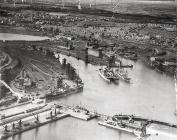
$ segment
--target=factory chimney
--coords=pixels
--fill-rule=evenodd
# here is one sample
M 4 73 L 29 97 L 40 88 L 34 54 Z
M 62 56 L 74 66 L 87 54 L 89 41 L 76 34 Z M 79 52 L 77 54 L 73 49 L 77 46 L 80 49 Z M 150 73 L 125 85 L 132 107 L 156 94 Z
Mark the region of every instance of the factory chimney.
M 16 5 L 16 0 L 14 0 L 14 8 Z
M 89 8 L 91 8 L 92 7 L 91 0 L 89 0 Z
M 81 4 L 80 0 L 79 0 L 78 9 L 81 10 L 82 8 L 81 9 Z

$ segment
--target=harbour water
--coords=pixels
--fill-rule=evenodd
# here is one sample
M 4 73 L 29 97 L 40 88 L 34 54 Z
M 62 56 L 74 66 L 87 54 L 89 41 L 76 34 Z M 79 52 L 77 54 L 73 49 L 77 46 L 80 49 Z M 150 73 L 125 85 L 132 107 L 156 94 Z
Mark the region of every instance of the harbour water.
M 98 74 L 98 70 L 99 66 L 94 66 L 90 64 L 86 65 L 83 61 L 70 57 L 60 55 L 60 59 L 65 57 L 69 63 L 71 63 L 77 70 L 84 83 L 84 89 L 83 93 L 76 94 L 63 98 L 55 102 L 61 102 L 70 105 L 77 104 L 82 105 L 90 109 L 104 114 L 111 115 L 122 113 L 123 114 L 132 114 L 143 117 L 172 123 L 177 125 L 177 118 L 174 114 L 175 110 L 175 97 L 174 80 L 166 75 L 160 74 L 152 70 L 146 66 L 140 61 L 135 62 L 123 60 L 125 64 L 132 64 L 134 65 L 133 69 L 127 69 L 130 77 L 132 78 L 132 82 L 129 84 L 120 80 L 117 84 L 112 83 L 110 84 L 105 82 Z M 134 140 L 136 139 L 133 135 L 118 131 L 98 125 L 96 120 L 92 120 L 88 122 L 82 121 L 72 118 L 66 118 L 66 119 L 55 122 L 27 132 L 21 134 L 9 139 L 20 140 L 47 140 L 49 139 L 56 140 L 60 139 L 65 140 L 96 140 L 100 139 L 105 140 Z M 150 140 L 175 140 L 176 138 L 169 137 L 165 136 L 152 136 L 147 139 Z

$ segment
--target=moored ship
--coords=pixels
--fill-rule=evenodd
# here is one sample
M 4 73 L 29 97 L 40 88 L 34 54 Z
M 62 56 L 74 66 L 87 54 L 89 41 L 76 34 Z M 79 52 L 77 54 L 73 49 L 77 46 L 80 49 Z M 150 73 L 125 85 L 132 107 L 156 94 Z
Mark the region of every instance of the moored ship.
M 111 68 L 107 67 L 103 67 L 99 69 L 99 74 L 104 80 L 108 82 L 115 81 L 119 80 L 119 78 L 117 74 L 115 74 L 115 73 Z
M 117 118 L 116 115 L 112 117 L 108 117 L 98 122 L 98 124 L 103 126 L 111 128 L 122 131 L 128 132 L 134 134 L 136 137 L 141 139 L 146 138 L 150 135 L 148 134 L 146 134 L 146 126 L 148 125 L 147 123 L 142 121 L 143 122 L 139 121 L 134 121 L 131 117 L 131 115 L 129 119 L 127 119 Z
M 46 96 L 46 99 L 51 99 L 58 98 L 72 94 L 78 93 L 83 91 L 83 88 L 84 84 L 83 83 L 79 83 L 76 87 L 67 89 L 57 90 L 51 91 L 50 93 L 46 94 L 45 98 Z

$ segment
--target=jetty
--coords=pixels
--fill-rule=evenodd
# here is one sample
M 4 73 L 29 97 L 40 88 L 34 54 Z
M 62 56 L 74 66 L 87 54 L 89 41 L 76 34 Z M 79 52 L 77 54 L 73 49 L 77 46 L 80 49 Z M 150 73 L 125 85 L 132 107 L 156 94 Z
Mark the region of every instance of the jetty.
M 41 126 L 56 121 L 63 119 L 67 117 L 73 117 L 80 120 L 87 121 L 91 120 L 92 119 L 97 119 L 99 125 L 114 129 L 118 131 L 124 131 L 132 134 L 136 136 L 137 138 L 144 139 L 152 135 L 169 135 L 174 137 L 177 138 L 177 125 L 164 122 L 162 122 L 155 120 L 147 119 L 142 117 L 131 115 L 124 115 L 120 114 L 118 115 L 110 116 L 92 111 L 82 106 L 76 105 L 77 106 L 72 106 L 60 103 L 55 104 L 51 103 L 47 104 L 46 104 L 35 107 L 25 110 L 22 112 L 16 112 L 13 114 L 9 114 L 8 117 L 1 117 L 0 126 L 0 140 L 16 135 L 21 133 Z

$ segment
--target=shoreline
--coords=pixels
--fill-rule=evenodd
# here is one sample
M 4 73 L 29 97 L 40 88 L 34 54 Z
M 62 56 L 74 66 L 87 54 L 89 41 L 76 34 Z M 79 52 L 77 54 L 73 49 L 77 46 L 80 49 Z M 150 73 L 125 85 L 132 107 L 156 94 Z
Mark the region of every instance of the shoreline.
M 97 57 L 92 55 L 88 55 L 87 62 L 86 61 L 86 56 L 83 51 L 82 49 L 82 51 L 76 50 L 78 51 L 72 50 L 68 50 L 60 48 L 52 47 L 54 48 L 50 48 L 50 50 L 59 52 L 59 53 L 69 56 L 71 56 L 77 59 L 80 59 L 86 62 L 87 63 L 89 63 L 93 65 L 106 65 L 107 63 L 105 59 Z M 6 44 L 10 43 L 11 44 L 14 42 L 18 43 L 22 43 L 22 42 L 26 44 L 24 45 L 37 44 L 37 46 L 39 42 L 40 46 L 42 43 L 47 42 L 51 45 L 53 46 L 57 45 L 57 42 L 53 41 L 49 41 L 44 39 L 44 40 L 29 41 L 21 40 L 8 40 L 7 39 Z M 144 64 L 153 70 L 154 70 L 160 73 L 163 73 L 172 77 L 174 74 L 168 71 L 168 69 L 164 71 L 159 69 L 156 67 L 150 65 L 150 61 L 145 58 L 142 54 L 138 54 L 141 56 L 137 58 L 139 59 L 137 60 L 142 60 Z M 33 31 L 29 34 L 27 33 L 29 32 L 23 32 L 24 35 L 33 35 L 36 36 L 36 32 L 34 31 Z M 9 33 L 15 34 L 15 32 L 6 31 Z M 43 48 L 45 48 L 48 46 L 44 45 Z M 2 33 L 1 30 L 0 28 L 0 33 Z M 121 40 L 123 41 L 121 42 L 127 42 L 125 41 Z M 42 34 L 41 32 L 40 35 Z M 130 60 L 132 59 L 127 59 Z M 42 35 L 41 37 L 43 37 Z M 1 39 L 0 41 L 2 41 Z

